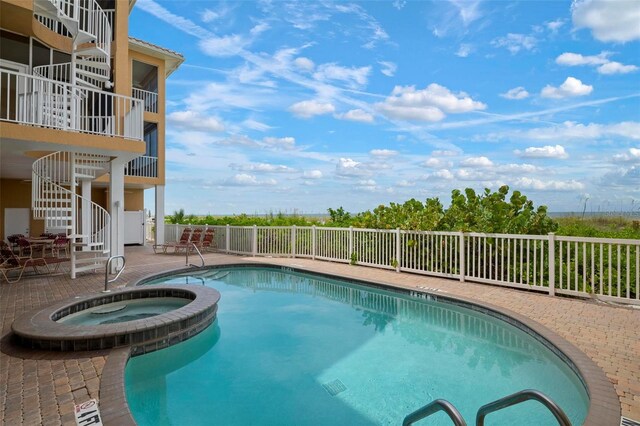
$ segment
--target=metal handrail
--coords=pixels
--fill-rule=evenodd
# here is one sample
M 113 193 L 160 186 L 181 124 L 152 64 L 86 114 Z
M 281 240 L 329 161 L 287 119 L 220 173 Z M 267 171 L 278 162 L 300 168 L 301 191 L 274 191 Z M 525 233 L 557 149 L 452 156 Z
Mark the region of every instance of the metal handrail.
M 102 291 L 105 293 L 111 292 L 108 289 L 108 284 L 116 281 L 119 277 L 125 268 L 126 264 L 126 260 L 124 255 L 118 255 L 114 256 L 110 256 L 108 260 L 105 267 L 105 289 Z M 111 262 L 115 259 L 122 259 L 123 263 L 121 269 L 117 270 L 117 274 L 114 278 L 110 280 L 108 279 Z
M 409 426 L 418 421 L 440 411 L 444 411 L 450 418 L 453 422 L 455 426 L 466 426 L 466 423 L 464 419 L 457 409 L 449 402 L 443 399 L 437 399 L 408 415 L 407 415 L 403 421 L 403 426 Z
M 571 426 L 571 422 L 561 408 L 552 400 L 544 394 L 536 390 L 526 389 L 489 403 L 481 407 L 478 411 L 476 417 L 476 426 L 484 426 L 484 418 L 490 413 L 533 399 L 543 404 L 554 416 L 560 426 Z
M 198 254 L 200 258 L 202 263 L 200 266 L 192 264 L 189 263 L 189 253 L 190 249 L 191 248 L 187 247 L 186 252 L 186 266 L 191 266 L 199 268 L 203 267 L 205 265 L 205 261 L 201 253 L 194 242 L 190 242 L 194 249 Z

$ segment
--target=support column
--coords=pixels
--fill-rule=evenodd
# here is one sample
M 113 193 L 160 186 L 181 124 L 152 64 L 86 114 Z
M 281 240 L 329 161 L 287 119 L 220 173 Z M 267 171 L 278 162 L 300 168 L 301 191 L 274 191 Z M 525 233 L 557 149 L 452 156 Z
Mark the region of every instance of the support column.
M 83 236 L 82 241 L 84 244 L 88 244 L 90 240 L 90 236 L 92 232 L 91 225 L 91 180 L 83 179 L 81 182 L 81 189 L 82 203 L 81 207 L 82 211 L 81 222 L 81 233 Z M 83 250 L 88 250 L 91 249 L 87 246 L 83 246 Z
M 155 188 L 155 244 L 164 244 L 165 240 L 164 222 L 165 212 L 165 185 L 156 185 Z
M 124 170 L 126 162 L 119 158 L 115 158 L 110 163 L 109 198 L 108 209 L 111 216 L 111 239 L 110 243 L 111 251 L 111 256 L 124 255 Z M 116 266 L 114 261 L 113 268 Z

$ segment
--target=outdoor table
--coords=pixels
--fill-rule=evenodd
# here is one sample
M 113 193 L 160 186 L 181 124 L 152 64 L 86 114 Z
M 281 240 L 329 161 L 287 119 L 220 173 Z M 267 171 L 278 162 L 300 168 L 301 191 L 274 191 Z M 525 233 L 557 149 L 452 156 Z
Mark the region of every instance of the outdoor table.
M 42 257 L 46 257 L 46 249 L 49 248 L 53 255 L 53 242 L 56 240 L 44 237 L 28 237 L 30 238 L 25 238 L 27 242 L 29 242 L 33 249 L 39 249 L 42 253 Z M 32 256 L 33 258 L 33 253 Z

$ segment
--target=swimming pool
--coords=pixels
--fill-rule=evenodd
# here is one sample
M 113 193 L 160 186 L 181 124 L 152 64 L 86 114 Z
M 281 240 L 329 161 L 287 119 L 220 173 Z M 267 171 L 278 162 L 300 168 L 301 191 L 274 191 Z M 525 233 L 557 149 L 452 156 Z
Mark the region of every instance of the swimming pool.
M 473 422 L 477 409 L 484 404 L 526 388 L 537 389 L 551 397 L 565 412 L 574 424 L 582 424 L 588 410 L 589 400 L 582 382 L 569 366 L 542 343 L 525 332 L 499 319 L 461 306 L 297 272 L 270 268 L 243 267 L 211 270 L 201 274 L 162 278 L 145 284 L 200 283 L 218 290 L 222 294 L 216 322 L 201 334 L 179 345 L 130 359 L 125 371 L 126 396 L 133 416 L 140 425 L 174 424 L 345 425 L 401 424 L 406 415 L 435 399 L 443 398 L 454 404 L 469 423 Z M 557 424 L 552 415 L 540 404 L 531 401 L 489 415 L 490 424 L 511 425 L 534 425 Z M 451 424 L 443 413 L 431 416 L 427 424 Z

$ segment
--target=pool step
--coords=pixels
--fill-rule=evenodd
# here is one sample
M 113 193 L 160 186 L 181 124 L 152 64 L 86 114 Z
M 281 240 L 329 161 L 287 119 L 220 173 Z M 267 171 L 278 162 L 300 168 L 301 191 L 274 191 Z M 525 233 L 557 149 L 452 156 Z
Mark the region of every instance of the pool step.
M 640 421 L 637 421 L 629 418 L 623 417 L 621 417 L 621 419 L 620 426 L 640 426 Z
M 342 380 L 337 379 L 323 384 L 322 383 L 323 388 L 332 396 L 335 396 L 342 392 L 346 391 L 347 389 L 343 382 L 340 381 Z

